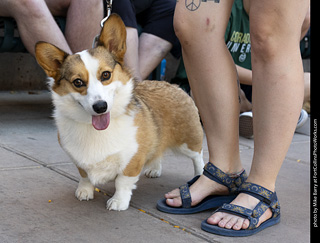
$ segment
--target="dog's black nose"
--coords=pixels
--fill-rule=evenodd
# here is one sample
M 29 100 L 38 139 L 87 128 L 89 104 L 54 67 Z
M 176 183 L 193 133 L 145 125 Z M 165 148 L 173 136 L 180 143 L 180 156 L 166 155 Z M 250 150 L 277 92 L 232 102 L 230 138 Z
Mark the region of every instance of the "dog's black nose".
M 93 105 L 93 109 L 96 113 L 100 114 L 105 112 L 106 111 L 108 107 L 107 102 L 106 102 L 102 100 L 99 101 L 98 101 Z

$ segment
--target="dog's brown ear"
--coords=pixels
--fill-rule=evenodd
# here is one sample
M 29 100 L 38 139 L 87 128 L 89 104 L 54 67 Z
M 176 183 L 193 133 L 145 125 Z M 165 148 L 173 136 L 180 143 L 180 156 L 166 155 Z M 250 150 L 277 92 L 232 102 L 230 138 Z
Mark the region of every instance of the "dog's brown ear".
M 120 16 L 116 14 L 111 14 L 107 21 L 105 22 L 103 27 L 98 41 L 98 45 L 106 47 L 117 59 L 117 61 L 121 64 L 123 64 L 123 60 L 126 50 L 126 29 L 124 24 Z
M 45 42 L 37 42 L 35 48 L 35 53 L 36 59 L 39 64 L 43 69 L 47 75 L 55 79 L 56 79 L 59 73 L 59 70 L 62 64 L 66 58 L 69 54 L 65 52 L 57 47 L 49 43 Z

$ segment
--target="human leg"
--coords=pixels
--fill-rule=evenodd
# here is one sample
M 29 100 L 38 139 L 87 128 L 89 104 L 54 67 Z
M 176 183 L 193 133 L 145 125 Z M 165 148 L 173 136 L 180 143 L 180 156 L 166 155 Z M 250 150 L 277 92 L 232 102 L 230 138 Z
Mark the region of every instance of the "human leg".
M 151 72 L 156 68 L 164 57 L 165 57 L 172 47 L 171 43 L 157 36 L 147 33 L 142 33 L 139 38 L 139 68 L 142 80 L 146 79 Z
M 304 103 L 306 102 L 310 102 L 310 72 L 305 72 L 304 75 Z
M 139 24 L 143 27 L 143 31 L 139 38 L 139 63 L 140 71 L 142 79 L 146 79 L 151 72 L 152 72 L 171 49 L 174 43 L 178 41 L 174 31 L 173 24 L 173 18 L 176 2 L 175 0 L 155 0 L 149 1 L 151 5 L 145 5 L 143 11 L 137 13 L 137 20 Z
M 239 154 L 239 135 L 238 131 L 239 111 L 239 101 L 237 79 L 235 66 L 226 46 L 224 40 L 224 34 L 231 9 L 233 1 L 222 1 L 218 4 L 213 2 L 205 2 L 195 11 L 189 11 L 184 1 L 179 1 L 176 6 L 174 21 L 176 33 L 181 43 L 182 47 L 184 62 L 195 101 L 199 110 L 207 138 L 209 154 L 209 160 L 217 167 L 226 173 L 235 173 L 241 171 L 242 167 Z M 227 188 L 213 181 L 202 175 L 190 188 L 190 192 L 192 197 L 192 205 L 194 205 L 210 194 L 224 194 L 228 193 Z M 167 204 L 171 206 L 181 206 L 181 201 L 178 188 L 164 196 L 167 198 Z
M 91 48 L 94 37 L 99 34 L 101 30 L 100 23 L 103 18 L 103 0 L 86 1 L 88 0 L 45 0 L 50 10 L 54 15 L 61 16 L 66 16 L 66 22 L 65 37 L 68 43 L 73 52 L 76 52 Z
M 300 32 L 301 25 L 308 7 L 308 1 L 298 1 L 283 0 L 281 1 L 270 1 L 256 2 L 252 1 L 250 13 L 251 27 L 252 49 L 253 89 L 253 103 L 255 143 L 255 151 L 253 161 L 251 177 L 252 183 L 260 177 L 259 181 L 261 184 L 262 178 L 266 177 L 264 186 L 274 191 L 276 177 L 290 145 L 300 112 L 303 99 L 304 88 L 303 69 L 299 48 Z M 268 10 L 272 9 L 272 7 L 276 7 L 280 12 L 271 14 Z M 290 27 L 286 24 L 290 22 Z
M 136 79 L 140 81 L 143 80 L 141 76 L 139 62 L 140 58 L 139 57 L 139 41 L 138 32 L 136 28 L 128 27 L 126 27 L 127 33 L 127 42 L 126 40 L 127 46 L 127 50 L 124 58 L 126 66 L 130 69 L 133 75 Z
M 125 64 L 130 70 L 132 74 L 136 79 L 140 81 L 142 80 L 141 75 L 139 69 L 139 51 L 138 53 L 139 45 L 138 26 L 136 18 L 136 9 L 133 1 L 127 0 L 116 0 L 118 1 L 113 1 L 112 12 L 118 14 L 122 19 L 126 27 L 127 34 L 127 38 L 126 42 L 127 48 L 124 59 Z
M 241 88 L 240 90 L 240 96 L 241 102 L 240 109 L 240 113 L 247 112 L 252 110 L 252 105 L 248 99 L 247 98 L 244 91 Z
M 35 50 L 34 49 L 36 42 L 41 41 L 46 41 L 54 44 L 67 52 L 72 53 L 61 31 L 57 25 L 45 2 L 46 1 L 17 1 L 6 0 L 2 1 L 1 0 L 0 15 L 4 16 L 13 17 L 16 21 L 18 26 L 19 32 L 25 46 L 30 53 L 34 55 Z
M 260 185 L 271 191 L 275 191 L 275 184 L 277 176 L 290 144 L 297 122 L 301 108 L 303 97 L 303 72 L 301 58 L 299 50 L 299 41 L 302 23 L 308 6 L 307 1 L 291 1 L 287 0 L 277 1 L 277 0 L 250 1 L 250 28 L 252 47 L 253 95 L 253 103 L 254 148 L 254 155 L 251 170 L 247 181 L 253 183 Z M 222 227 L 236 230 L 245 229 L 249 226 L 249 221 L 227 213 L 218 212 L 212 215 L 207 222 L 210 224 L 216 224 Z M 241 194 L 231 203 L 251 209 L 257 205 L 258 200 L 246 194 Z M 272 215 L 270 208 L 261 216 L 258 226 Z
M 224 42 L 224 32 L 233 1 L 225 1 L 218 3 L 210 2 L 202 3 L 198 10 L 192 12 L 187 9 L 184 2 L 182 1 L 177 4 L 174 21 L 176 33 L 181 43 L 185 65 L 194 98 L 200 112 L 208 141 L 209 159 L 218 167 L 226 172 L 236 172 L 242 169 L 239 157 L 237 126 L 238 125 L 239 105 L 239 100 L 236 70 L 232 59 L 228 51 Z

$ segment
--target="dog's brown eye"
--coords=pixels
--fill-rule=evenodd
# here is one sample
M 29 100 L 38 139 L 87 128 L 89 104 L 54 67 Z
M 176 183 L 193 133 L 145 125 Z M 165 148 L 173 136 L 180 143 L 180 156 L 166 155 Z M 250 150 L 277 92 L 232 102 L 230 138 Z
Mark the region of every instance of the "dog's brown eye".
M 107 71 L 104 71 L 101 76 L 101 81 L 106 81 L 110 79 L 111 77 L 111 72 Z
M 85 83 L 80 79 L 76 79 L 73 81 L 73 85 L 78 88 L 83 87 L 81 86 L 85 86 Z

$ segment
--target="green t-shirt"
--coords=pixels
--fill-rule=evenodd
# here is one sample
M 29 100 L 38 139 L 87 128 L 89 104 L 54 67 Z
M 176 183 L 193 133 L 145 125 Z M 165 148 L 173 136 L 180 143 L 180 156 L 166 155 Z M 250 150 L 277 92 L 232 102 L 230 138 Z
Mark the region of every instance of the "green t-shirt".
M 240 66 L 247 69 L 251 69 L 251 45 L 250 36 L 249 17 L 245 10 L 243 6 L 243 0 L 235 0 L 232 9 L 225 35 L 225 41 L 229 51 L 236 65 Z

